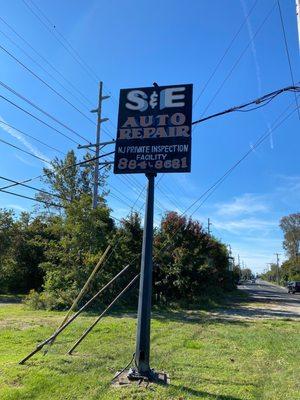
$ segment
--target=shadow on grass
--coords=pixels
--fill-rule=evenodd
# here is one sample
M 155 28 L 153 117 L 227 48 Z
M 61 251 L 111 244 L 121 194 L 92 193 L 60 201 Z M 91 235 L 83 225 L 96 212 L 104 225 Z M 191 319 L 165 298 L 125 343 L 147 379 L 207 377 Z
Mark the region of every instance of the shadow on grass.
M 171 385 L 169 385 L 174 387 L 172 388 L 179 390 L 183 390 L 187 393 L 194 396 L 199 397 L 204 397 L 204 396 L 210 399 L 226 400 L 241 400 L 241 398 L 240 397 L 236 397 L 219 394 L 215 394 L 207 392 L 205 392 L 202 390 L 192 389 L 188 387 L 184 386 L 179 386 Z
M 14 304 L 21 303 L 23 300 L 25 296 L 23 295 L 0 295 L 0 304 Z
M 184 391 L 186 395 L 187 394 L 195 396 L 201 398 L 205 397 L 212 400 L 243 400 L 239 397 L 231 396 L 229 395 L 215 394 L 200 390 L 191 388 L 186 386 L 177 386 L 172 384 L 168 385 L 172 388 L 181 392 Z
M 171 311 L 173 310 L 165 311 L 165 310 L 161 312 L 154 312 L 152 315 L 153 318 L 159 320 L 171 321 L 190 324 L 199 324 L 199 323 L 203 324 L 218 323 L 238 325 L 248 325 L 248 322 L 244 320 L 239 320 L 229 319 L 225 317 L 220 316 L 213 318 L 209 315 L 200 312 L 202 311 L 186 310 L 177 311 L 177 310 Z

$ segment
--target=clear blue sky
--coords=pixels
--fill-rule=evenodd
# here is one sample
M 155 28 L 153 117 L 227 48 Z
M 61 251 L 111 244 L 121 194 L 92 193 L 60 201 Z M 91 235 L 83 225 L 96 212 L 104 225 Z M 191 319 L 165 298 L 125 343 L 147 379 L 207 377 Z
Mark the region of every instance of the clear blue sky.
M 194 83 L 194 101 L 198 98 L 219 61 L 254 4 L 254 9 L 193 109 L 193 120 L 198 119 L 201 115 L 216 112 L 291 84 L 291 80 L 278 9 L 277 2 L 272 0 L 204 0 L 184 2 L 178 0 L 150 1 L 72 1 L 44 0 L 26 1 L 47 25 L 49 30 L 32 13 L 22 0 L 5 1 L 1 0 L 1 17 L 8 23 L 81 92 L 96 107 L 98 86 L 97 79 L 104 80 L 105 92 L 113 96 L 104 103 L 104 116 L 109 117 L 111 122 L 105 124 L 106 132 L 115 137 L 119 88 L 149 86 L 155 81 L 162 85 L 186 83 Z M 300 145 L 300 122 L 295 112 L 257 149 L 241 164 L 193 216 L 206 225 L 208 216 L 212 221 L 211 231 L 226 243 L 231 244 L 235 256 L 239 254 L 246 265 L 257 271 L 262 271 L 267 263 L 275 260 L 274 252 L 284 253 L 281 246 L 282 235 L 278 226 L 281 216 L 299 211 L 300 189 L 299 149 Z M 199 125 L 193 132 L 192 174 L 165 174 L 160 181 L 156 193 L 156 222 L 167 208 L 183 211 L 243 155 L 295 99 L 293 94 L 283 94 L 265 107 L 248 113 L 236 113 L 214 119 Z M 1 81 L 30 99 L 92 142 L 96 131 L 93 124 L 72 108 L 1 50 Z M 96 118 L 88 112 L 92 107 L 76 93 L 85 105 L 72 96 L 10 41 L 8 36 L 74 94 L 73 89 L 44 61 L 0 20 L 0 44 L 69 100 L 89 118 Z M 1 99 L 1 119 L 64 152 L 77 145 L 61 136 Z M 18 181 L 41 174 L 42 162 L 0 142 L 0 174 Z M 146 181 L 143 175 L 126 178 L 112 175 L 109 179 L 111 194 L 108 201 L 116 217 L 125 216 Z M 300 81 L 300 63 L 294 0 L 280 0 L 295 81 Z M 49 160 L 59 154 L 32 139 L 4 129 L 1 125 L 0 138 Z M 83 142 L 72 133 L 50 120 L 5 89 L 0 87 L 1 94 L 40 117 L 78 142 Z M 31 210 L 34 202 L 0 193 L 0 207 Z M 61 32 L 95 73 L 89 74 L 69 54 L 53 35 L 64 41 L 56 32 Z M 17 187 L 14 191 L 34 197 L 33 190 Z M 211 100 L 235 64 L 234 69 L 212 102 Z M 54 28 L 41 15 L 34 4 L 54 23 Z M 110 137 L 104 131 L 101 139 L 105 140 Z M 142 207 L 142 201 L 137 201 L 137 208 Z M 77 151 L 78 157 L 82 156 L 82 151 Z M 257 29 L 266 20 L 257 34 Z M 1 181 L 2 188 L 7 182 Z

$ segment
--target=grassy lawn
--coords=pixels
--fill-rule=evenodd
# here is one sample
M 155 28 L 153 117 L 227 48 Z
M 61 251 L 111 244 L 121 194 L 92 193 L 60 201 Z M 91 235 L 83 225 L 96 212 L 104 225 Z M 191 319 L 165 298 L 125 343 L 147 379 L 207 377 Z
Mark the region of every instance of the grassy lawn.
M 167 371 L 172 379 L 169 387 L 157 386 L 147 389 L 138 387 L 122 388 L 111 388 L 110 383 L 114 373 L 128 363 L 134 350 L 135 338 L 135 319 L 129 315 L 115 314 L 104 319 L 78 348 L 74 356 L 65 356 L 66 352 L 76 338 L 96 317 L 88 314 L 82 317 L 63 334 L 45 357 L 40 352 L 21 367 L 17 362 L 35 347 L 36 343 L 44 339 L 51 334 L 62 318 L 63 314 L 58 312 L 32 311 L 20 304 L 0 306 L 0 400 L 41 400 L 144 399 L 204 399 L 237 400 L 242 399 L 295 400 L 300 399 L 300 323 L 286 320 L 232 321 L 215 320 L 209 317 L 209 311 L 172 311 L 155 312 L 152 325 L 152 367 L 159 371 Z

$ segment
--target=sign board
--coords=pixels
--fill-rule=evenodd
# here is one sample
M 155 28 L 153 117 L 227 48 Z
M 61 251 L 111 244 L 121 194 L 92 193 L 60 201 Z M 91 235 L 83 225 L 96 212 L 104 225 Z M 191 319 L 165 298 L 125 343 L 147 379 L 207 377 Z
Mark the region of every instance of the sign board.
M 187 84 L 168 86 L 154 86 L 142 88 L 128 89 L 121 89 L 120 96 L 118 122 L 114 166 L 114 173 L 118 174 L 139 173 L 146 173 L 191 172 L 191 133 L 192 111 L 192 84 Z

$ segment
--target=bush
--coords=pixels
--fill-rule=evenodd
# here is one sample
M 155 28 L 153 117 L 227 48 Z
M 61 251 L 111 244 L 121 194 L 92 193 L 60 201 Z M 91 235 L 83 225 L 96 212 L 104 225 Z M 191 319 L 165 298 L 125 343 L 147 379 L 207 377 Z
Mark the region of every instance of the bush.
M 32 289 L 29 293 L 25 298 L 24 303 L 32 309 L 36 310 L 39 309 L 45 309 L 47 308 L 45 300 L 45 293 L 39 293 L 36 291 Z

